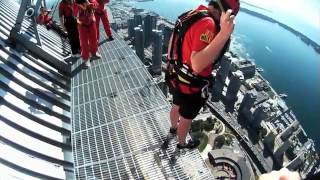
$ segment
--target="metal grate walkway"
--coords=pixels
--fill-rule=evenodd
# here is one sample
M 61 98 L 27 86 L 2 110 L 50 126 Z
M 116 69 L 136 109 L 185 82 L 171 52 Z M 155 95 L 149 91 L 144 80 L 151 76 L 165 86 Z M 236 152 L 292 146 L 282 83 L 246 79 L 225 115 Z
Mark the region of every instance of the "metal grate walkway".
M 201 158 L 197 149 L 180 156 L 174 166 L 170 165 L 169 160 L 175 148 L 175 144 L 173 142 L 167 151 L 163 152 L 158 150 L 162 141 L 165 137 L 169 128 L 169 116 L 170 105 L 165 99 L 161 91 L 153 81 L 151 76 L 130 47 L 126 45 L 124 41 L 114 33 L 115 40 L 111 42 L 106 42 L 102 36 L 99 48 L 99 51 L 103 58 L 92 62 L 91 67 L 87 70 L 81 69 L 81 61 L 79 60 L 73 65 L 72 94 L 72 139 L 75 168 L 75 174 L 77 179 L 190 179 L 213 179 L 203 160 Z

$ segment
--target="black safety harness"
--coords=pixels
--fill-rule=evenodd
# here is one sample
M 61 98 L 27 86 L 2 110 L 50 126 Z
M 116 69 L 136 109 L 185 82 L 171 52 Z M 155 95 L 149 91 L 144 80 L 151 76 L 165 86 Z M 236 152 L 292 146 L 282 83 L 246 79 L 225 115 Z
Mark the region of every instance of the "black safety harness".
M 182 47 L 184 38 L 186 33 L 191 26 L 196 22 L 201 19 L 205 17 L 209 17 L 207 10 L 202 11 L 198 10 L 191 10 L 186 12 L 179 16 L 175 24 L 171 38 L 168 50 L 168 60 L 166 76 L 166 81 L 170 88 L 181 91 L 179 84 L 187 85 L 192 93 L 192 88 L 196 88 L 200 89 L 207 88 L 212 84 L 213 78 L 212 76 L 206 77 L 201 76 L 194 73 L 191 68 L 188 64 L 183 63 L 182 56 Z M 229 45 L 230 39 L 229 39 L 216 61 L 215 64 L 220 60 L 223 55 L 227 50 Z M 218 33 L 220 30 L 220 23 L 215 22 Z

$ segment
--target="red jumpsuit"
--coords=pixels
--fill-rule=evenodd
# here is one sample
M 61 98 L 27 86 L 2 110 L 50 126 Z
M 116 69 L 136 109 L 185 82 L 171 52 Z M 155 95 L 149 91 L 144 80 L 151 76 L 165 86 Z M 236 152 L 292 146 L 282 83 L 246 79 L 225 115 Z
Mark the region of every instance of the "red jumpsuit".
M 102 22 L 106 33 L 110 40 L 111 37 L 112 39 L 112 34 L 111 29 L 109 23 L 107 11 L 104 8 L 104 7 L 106 3 L 109 3 L 109 0 L 98 0 L 98 6 L 95 12 L 96 21 L 97 31 L 97 39 L 99 42 L 99 28 L 100 18 Z
M 50 15 L 40 14 L 37 18 L 37 23 L 43 25 L 51 24 L 52 22 L 52 17 L 48 16 Z
M 96 55 L 96 53 L 98 49 L 97 39 L 96 20 L 94 14 L 94 10 L 97 6 L 97 4 L 96 0 L 90 0 L 90 3 L 84 3 L 80 5 L 79 4 L 78 13 L 78 27 L 80 39 L 81 51 L 81 55 L 84 61 L 85 61 L 89 60 L 90 54 L 90 52 L 92 56 Z

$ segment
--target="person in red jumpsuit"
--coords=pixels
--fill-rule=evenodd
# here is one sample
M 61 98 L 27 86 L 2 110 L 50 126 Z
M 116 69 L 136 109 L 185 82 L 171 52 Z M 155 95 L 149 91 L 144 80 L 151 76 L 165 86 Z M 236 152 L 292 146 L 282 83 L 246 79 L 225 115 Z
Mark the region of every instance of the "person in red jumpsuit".
M 62 0 L 59 5 L 59 13 L 60 23 L 67 32 L 67 34 L 71 48 L 72 55 L 71 56 L 75 58 L 79 58 L 80 56 L 80 45 L 79 36 L 75 14 L 76 14 L 77 7 L 73 2 L 72 0 Z
M 43 7 L 40 8 L 40 13 L 38 17 L 37 18 L 37 23 L 43 25 L 50 25 L 54 22 L 52 22 L 52 18 L 53 17 L 49 16 L 49 12 L 51 12 L 47 10 Z
M 94 12 L 98 5 L 96 1 L 97 0 L 77 0 L 78 8 L 77 18 L 79 34 L 80 36 L 81 54 L 82 58 L 85 63 L 85 68 L 87 68 L 91 66 L 89 58 L 91 53 L 91 60 L 93 60 L 101 58 L 101 57 L 97 52 L 98 48 L 97 37 L 96 20 L 94 14 Z
M 114 40 L 113 39 L 111 30 L 108 18 L 108 16 L 107 12 L 104 7 L 105 7 L 105 4 L 109 3 L 109 0 L 97 0 L 98 4 L 98 6 L 95 12 L 96 21 L 97 31 L 97 41 L 99 41 L 99 28 L 100 18 L 103 24 L 104 28 L 104 29 L 110 41 Z
M 49 15 L 51 11 L 52 10 L 47 10 L 45 7 L 41 7 L 40 10 L 40 14 L 37 16 L 36 21 L 38 24 L 43 25 L 48 29 L 46 30 L 51 30 L 51 29 L 61 36 L 65 38 L 67 38 L 67 35 L 65 31 L 53 20 L 52 16 Z

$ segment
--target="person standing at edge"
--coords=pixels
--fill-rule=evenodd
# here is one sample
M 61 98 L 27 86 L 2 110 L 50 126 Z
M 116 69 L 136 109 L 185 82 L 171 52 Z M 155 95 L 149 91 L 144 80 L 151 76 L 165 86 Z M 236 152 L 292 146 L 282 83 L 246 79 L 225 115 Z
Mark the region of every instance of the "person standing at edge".
M 72 0 L 62 0 L 59 5 L 59 11 L 60 23 L 64 28 L 67 32 L 68 38 L 70 43 L 72 54 L 71 56 L 75 58 L 79 58 L 80 56 L 80 46 L 79 35 L 77 26 L 77 22 L 75 16 L 76 5 L 74 4 Z
M 113 39 L 113 38 L 109 22 L 108 17 L 107 11 L 105 9 L 105 4 L 109 3 L 109 0 L 97 0 L 98 4 L 98 6 L 95 12 L 96 21 L 97 31 L 97 41 L 99 41 L 99 30 L 100 18 L 103 24 L 104 28 L 104 29 L 107 35 L 109 40 L 112 41 Z
M 205 11 L 207 15 L 197 20 L 187 29 L 182 41 L 181 50 L 182 52 L 177 54 L 178 58 L 180 56 L 181 62 L 183 66 L 178 66 L 169 61 L 174 67 L 174 71 L 171 72 L 177 74 L 169 79 L 169 86 L 173 95 L 173 104 L 170 113 L 171 127 L 167 139 L 163 143 L 162 148 L 166 148 L 168 145 L 168 137 L 178 135 L 178 140 L 177 149 L 191 149 L 195 148 L 200 144 L 200 140 L 191 140 L 186 143 L 186 137 L 191 125 L 192 121 L 197 115 L 202 107 L 205 103 L 208 97 L 202 90 L 206 89 L 212 82 L 208 79 L 212 79 L 211 74 L 213 64 L 218 61 L 221 56 L 226 50 L 228 46 L 230 37 L 234 28 L 234 22 L 235 16 L 238 12 L 240 7 L 239 0 L 211 0 L 207 7 L 203 5 L 198 6 L 194 11 Z M 169 47 L 173 49 L 176 48 L 173 41 L 173 36 L 171 36 Z M 189 76 L 193 78 L 187 84 L 184 77 Z M 196 81 L 203 81 L 207 82 L 205 86 L 199 82 L 193 82 Z M 183 79 L 180 73 L 178 72 L 185 73 Z M 188 70 L 185 71 L 181 70 L 184 68 Z M 170 61 L 169 54 L 168 52 L 168 58 Z
M 96 0 L 76 0 L 78 7 L 77 19 L 80 38 L 81 50 L 81 55 L 83 60 L 85 64 L 85 68 L 87 68 L 91 66 L 90 59 L 89 61 L 90 54 L 91 52 L 91 60 L 93 60 L 101 58 L 101 57 L 97 52 L 98 48 L 97 39 L 96 40 L 97 36 L 96 23 L 95 25 L 96 20 L 94 14 L 95 9 L 97 8 L 97 4 Z

